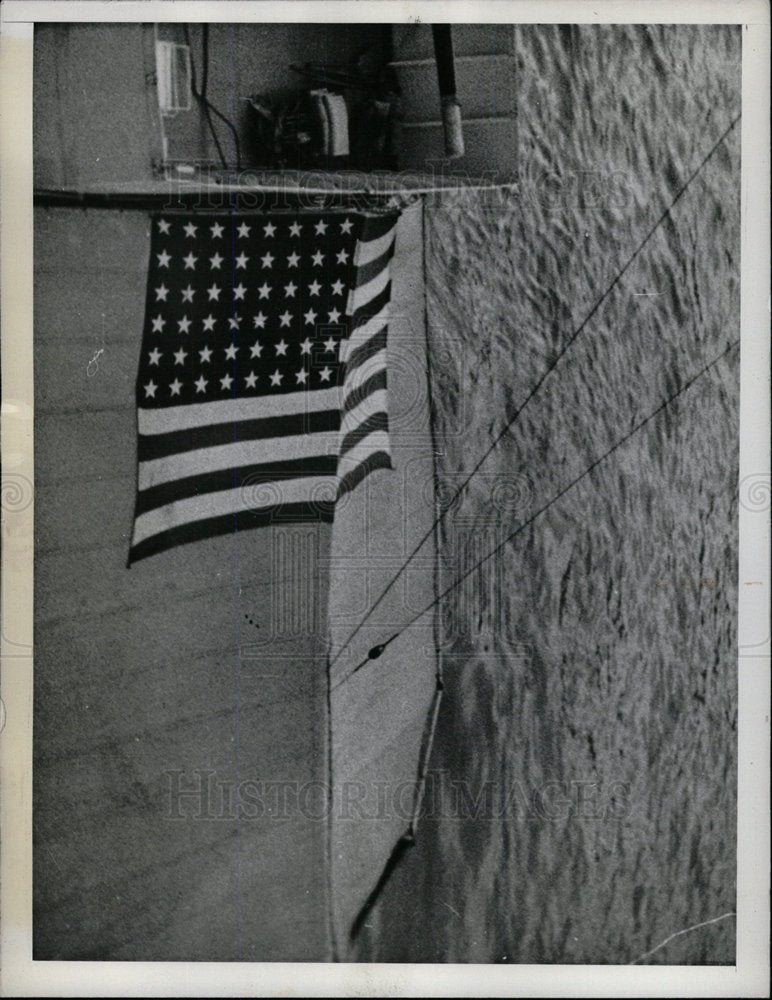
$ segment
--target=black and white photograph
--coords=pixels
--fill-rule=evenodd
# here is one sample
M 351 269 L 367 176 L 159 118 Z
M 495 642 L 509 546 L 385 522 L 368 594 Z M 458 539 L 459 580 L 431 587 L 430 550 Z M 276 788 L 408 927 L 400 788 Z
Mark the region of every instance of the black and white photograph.
M 751 420 L 768 419 L 768 336 L 746 297 L 744 225 L 756 209 L 746 196 L 748 26 L 730 4 L 701 4 L 710 16 L 663 23 L 585 19 L 593 5 L 575 2 L 576 21 L 522 20 L 517 5 L 463 5 L 331 4 L 328 17 L 300 4 L 194 4 L 148 3 L 148 16 L 70 17 L 65 2 L 26 25 L 31 52 L 30 333 L 12 356 L 4 310 L 3 367 L 29 361 L 29 400 L 4 387 L 2 407 L 29 465 L 3 440 L 3 587 L 28 557 L 30 630 L 3 618 L 3 675 L 29 675 L 30 957 L 35 966 L 69 963 L 270 963 L 449 966 L 627 967 L 630 984 L 654 966 L 727 974 L 738 962 L 738 865 L 764 901 L 754 920 L 768 930 L 769 861 L 738 852 L 743 676 L 769 674 L 769 464 L 740 447 L 748 358 L 760 358 Z M 748 3 L 748 19 L 769 27 L 768 8 Z M 756 284 L 768 296 L 767 246 Z M 741 559 L 741 525 L 757 541 Z M 759 784 L 757 827 L 769 829 Z

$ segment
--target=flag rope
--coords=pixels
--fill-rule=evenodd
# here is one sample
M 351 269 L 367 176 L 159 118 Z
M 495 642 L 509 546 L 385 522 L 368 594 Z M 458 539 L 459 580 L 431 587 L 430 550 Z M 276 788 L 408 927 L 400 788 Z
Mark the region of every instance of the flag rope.
M 658 406 L 565 486 L 543 506 L 508 535 L 491 550 L 410 619 L 390 637 L 371 649 L 368 654 L 359 664 L 332 686 L 331 691 L 336 690 L 370 661 L 378 658 L 384 650 L 425 614 L 438 604 L 482 565 L 500 551 L 511 541 L 551 507 L 589 474 L 692 386 L 740 343 L 739 339 L 730 342 L 721 352 L 691 377 L 674 393 L 662 402 Z
M 510 430 L 533 398 L 604 303 L 646 245 L 696 178 L 740 120 L 742 115 L 738 114 L 729 124 L 679 189 L 671 201 L 585 316 L 569 337 L 564 345 L 496 436 L 472 470 L 454 492 L 449 501 L 414 547 L 400 567 L 331 660 L 330 669 L 338 661 L 431 536 L 499 443 Z M 356 672 L 367 660 L 377 658 L 395 637 L 373 647 L 365 660 L 352 673 Z
M 440 602 L 483 564 L 492 557 L 597 467 L 692 386 L 734 348 L 739 346 L 739 340 L 735 340 L 695 374 L 600 456 L 587 468 L 570 482 L 544 506 L 518 527 L 437 596 L 400 629 L 384 642 L 372 650 L 362 662 L 334 685 L 328 685 L 328 707 L 333 692 L 370 661 L 376 658 L 407 629 Z M 416 842 L 416 835 L 444 689 L 441 673 L 438 671 L 432 704 L 429 709 L 428 733 L 419 765 L 417 786 L 413 809 L 408 827 L 396 843 L 389 856 L 378 880 L 353 921 L 349 934 L 349 942 L 355 941 L 382 892 L 403 857 Z

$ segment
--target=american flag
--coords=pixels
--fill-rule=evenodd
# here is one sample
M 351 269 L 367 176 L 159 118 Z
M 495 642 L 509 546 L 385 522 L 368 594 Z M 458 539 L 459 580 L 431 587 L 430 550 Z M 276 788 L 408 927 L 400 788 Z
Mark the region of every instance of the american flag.
M 170 214 L 153 216 L 144 331 L 136 386 L 138 429 L 138 487 L 129 564 L 179 544 L 274 522 L 332 520 L 336 500 L 377 468 L 390 468 L 386 390 L 386 340 L 390 292 L 390 266 L 398 214 L 310 213 L 291 214 Z

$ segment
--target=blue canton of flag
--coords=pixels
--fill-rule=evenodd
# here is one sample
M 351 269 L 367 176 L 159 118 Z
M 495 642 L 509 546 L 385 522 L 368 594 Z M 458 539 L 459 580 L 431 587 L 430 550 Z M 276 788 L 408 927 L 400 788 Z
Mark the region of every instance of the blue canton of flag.
M 333 520 L 335 501 L 377 468 L 391 468 L 387 413 L 386 339 L 390 296 L 390 266 L 398 215 L 307 214 L 266 216 L 169 214 L 153 217 L 145 322 L 137 382 L 138 488 L 129 563 L 182 543 L 273 522 Z

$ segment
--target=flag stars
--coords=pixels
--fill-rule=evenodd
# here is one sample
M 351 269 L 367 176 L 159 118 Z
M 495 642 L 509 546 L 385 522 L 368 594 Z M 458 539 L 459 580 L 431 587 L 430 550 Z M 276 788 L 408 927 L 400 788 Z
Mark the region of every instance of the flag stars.
M 147 346 L 144 364 L 160 377 L 160 386 L 153 379 L 139 385 L 140 397 L 147 399 L 146 406 L 204 403 L 209 399 L 233 395 L 256 397 L 268 390 L 298 392 L 333 387 L 339 380 L 338 360 L 341 347 L 341 324 L 346 323 L 347 271 L 356 262 L 354 239 L 358 230 L 358 219 L 344 216 L 311 217 L 261 222 L 248 216 L 219 222 L 196 217 L 156 219 L 157 244 L 155 280 L 150 294 L 157 303 L 158 314 L 146 321 L 165 348 Z M 255 336 L 266 338 L 252 343 L 240 337 L 240 321 L 248 338 L 251 317 Z M 259 301 L 262 309 L 254 313 L 245 311 Z M 237 248 L 230 250 L 230 239 L 240 238 Z M 276 360 L 272 375 L 269 365 L 271 352 Z M 265 271 L 270 270 L 275 285 L 269 284 Z M 159 279 L 164 268 L 170 284 Z M 165 343 L 176 339 L 179 350 Z M 277 253 L 268 249 L 272 237 Z M 176 371 L 174 381 L 164 375 Z M 234 312 L 244 308 L 243 319 Z M 319 366 L 313 361 L 320 351 Z M 206 338 L 214 347 L 200 343 Z M 183 276 L 184 269 L 195 273 Z

